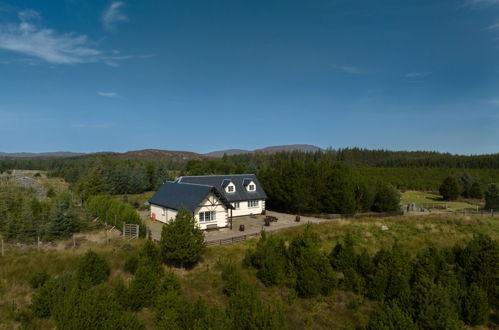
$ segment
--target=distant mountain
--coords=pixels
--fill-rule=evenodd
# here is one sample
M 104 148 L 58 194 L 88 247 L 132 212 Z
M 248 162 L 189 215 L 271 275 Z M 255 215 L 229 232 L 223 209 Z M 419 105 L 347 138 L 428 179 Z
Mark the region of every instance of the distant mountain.
M 233 149 L 215 151 L 204 154 L 199 154 L 194 152 L 184 151 L 165 150 L 155 149 L 147 149 L 130 151 L 122 153 L 116 152 L 79 153 L 73 152 L 56 152 L 34 153 L 21 152 L 17 153 L 8 153 L 0 152 L 0 159 L 29 158 L 47 159 L 50 158 L 64 158 L 82 156 L 106 155 L 113 158 L 124 159 L 157 160 L 176 161 L 197 160 L 201 160 L 209 158 L 221 158 L 225 154 L 230 155 L 234 155 L 252 153 L 258 153 L 269 154 L 281 151 L 295 151 L 314 152 L 322 149 L 314 145 L 298 144 L 292 145 L 272 146 L 260 149 L 253 150 Z
M 203 154 L 206 155 L 204 156 L 215 158 L 222 158 L 224 154 L 231 155 L 235 155 L 251 153 L 254 152 L 250 150 L 238 149 L 226 149 L 228 150 L 215 151 Z
M 184 151 L 161 150 L 159 149 L 145 149 L 143 150 L 130 151 L 123 153 L 110 153 L 111 157 L 122 159 L 129 159 L 152 160 L 157 160 L 180 161 L 189 160 L 193 159 L 198 160 L 206 159 L 207 156 L 192 152 Z
M 254 150 L 255 153 L 274 153 L 284 151 L 288 152 L 291 151 L 313 152 L 320 151 L 321 149 L 320 147 L 312 145 L 306 144 L 295 144 L 293 145 L 292 145 L 270 146 L 265 148 Z
M 223 157 L 224 154 L 230 155 L 234 155 L 252 153 L 260 153 L 269 154 L 278 152 L 283 151 L 296 151 L 311 152 L 315 152 L 321 150 L 321 148 L 313 145 L 303 144 L 296 144 L 292 145 L 271 146 L 264 148 L 254 150 L 232 149 L 216 151 L 210 152 L 203 155 L 208 157 L 219 158 Z
M 0 152 L 0 158 L 6 159 L 11 158 L 63 158 L 79 156 L 85 155 L 85 153 L 78 153 L 72 152 L 63 151 L 59 152 L 53 152 L 31 153 L 24 152 L 12 153 L 8 153 Z

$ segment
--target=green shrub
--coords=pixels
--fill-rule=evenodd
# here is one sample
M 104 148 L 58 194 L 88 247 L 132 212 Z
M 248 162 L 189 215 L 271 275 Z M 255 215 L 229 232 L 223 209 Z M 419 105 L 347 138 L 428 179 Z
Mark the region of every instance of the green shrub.
M 294 238 L 291 242 L 288 251 L 289 259 L 293 266 L 294 271 L 296 275 L 296 291 L 302 297 L 312 297 L 321 293 L 326 295 L 331 293 L 336 286 L 337 282 L 334 272 L 327 257 L 320 251 L 319 239 L 317 235 L 313 232 L 308 224 L 302 234 Z
M 455 200 L 459 197 L 460 193 L 460 188 L 461 190 L 458 180 L 453 176 L 448 176 L 442 183 L 439 189 L 439 191 L 442 196 L 444 200 Z
M 490 184 L 487 189 L 485 193 L 485 209 L 499 211 L 499 185 L 497 184 Z
M 463 320 L 468 324 L 473 326 L 485 324 L 487 322 L 489 313 L 489 308 L 487 296 L 486 292 L 477 285 L 474 282 L 468 289 L 466 293 L 463 298 Z
M 161 253 L 166 262 L 181 267 L 189 267 L 194 265 L 200 260 L 206 249 L 206 244 L 204 240 L 204 234 L 196 223 L 192 213 L 182 207 L 178 212 L 176 217 L 163 226 L 160 239 Z
M 286 282 L 287 279 L 291 277 L 291 270 L 289 266 L 287 255 L 287 249 L 284 240 L 272 235 L 267 236 L 266 232 L 262 230 L 260 238 L 254 251 L 248 251 L 246 258 L 246 262 L 257 269 L 257 277 L 267 286 L 277 285 Z
M 105 259 L 93 251 L 89 250 L 81 259 L 77 270 L 76 277 L 78 282 L 80 286 L 92 286 L 101 283 L 107 279 L 110 273 L 110 268 Z
M 138 265 L 139 257 L 136 255 L 130 255 L 126 260 L 124 264 L 123 269 L 127 272 L 131 274 L 135 274 Z
M 382 184 L 377 186 L 376 192 L 374 198 L 372 210 L 378 212 L 391 212 L 400 210 L 400 199 L 401 197 L 399 192 L 392 185 L 388 184 Z
M 32 288 L 35 289 L 36 289 L 44 285 L 49 278 L 49 276 L 46 272 L 42 271 L 37 273 L 32 276 L 29 282 Z
M 130 308 L 136 311 L 143 307 L 148 307 L 152 306 L 156 298 L 158 291 L 160 276 L 160 274 L 156 272 L 154 267 L 147 258 L 141 258 L 139 260 L 135 275 L 130 284 L 128 291 L 128 303 Z
M 371 317 L 367 329 L 372 330 L 397 330 L 402 329 L 406 330 L 419 329 L 413 321 L 410 315 L 401 310 L 397 305 L 384 305 L 379 313 L 376 314 Z

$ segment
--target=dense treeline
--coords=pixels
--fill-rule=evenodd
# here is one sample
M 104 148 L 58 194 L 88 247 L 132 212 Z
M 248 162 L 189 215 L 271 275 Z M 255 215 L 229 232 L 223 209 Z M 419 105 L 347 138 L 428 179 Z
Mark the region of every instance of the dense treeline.
M 12 169 L 46 170 L 49 176 L 63 178 L 85 199 L 92 195 L 104 193 L 113 194 L 133 194 L 156 189 L 165 181 L 171 178 L 170 171 L 182 168 L 179 163 L 164 161 L 150 161 L 117 159 L 106 155 L 92 155 L 94 156 L 64 158 L 58 159 L 24 159 L 0 160 L 0 173 Z
M 313 153 L 295 152 L 282 152 L 274 154 L 249 154 L 226 156 L 220 159 L 192 160 L 186 161 L 142 160 L 129 160 L 119 159 L 106 154 L 54 159 L 10 159 L 0 160 L 0 172 L 10 169 L 33 169 L 49 171 L 50 175 L 62 177 L 68 182 L 85 198 L 97 193 L 120 194 L 140 193 L 149 190 L 155 190 L 165 180 L 173 179 L 177 174 L 199 175 L 210 174 L 218 174 L 257 173 L 279 161 L 299 163 L 324 161 L 330 163 L 341 162 L 351 167 L 353 175 L 357 180 L 372 186 L 379 182 L 389 183 L 400 189 L 432 190 L 437 191 L 442 181 L 448 176 L 461 177 L 466 171 L 475 178 L 484 190 L 487 184 L 499 182 L 499 154 L 474 156 L 464 156 L 430 152 L 414 152 L 377 150 L 353 149 L 328 150 Z
M 285 212 L 300 213 L 334 213 L 351 214 L 357 211 L 371 211 L 386 212 L 399 210 L 400 195 L 393 187 L 381 181 L 370 184 L 354 178 L 349 167 L 343 163 L 322 159 L 318 161 L 308 160 L 304 161 L 279 159 L 277 158 L 268 166 L 261 168 L 258 173 L 258 178 L 264 187 L 268 197 L 266 204 L 269 208 Z
M 8 240 L 30 243 L 35 243 L 39 237 L 43 241 L 49 241 L 62 238 L 68 238 L 75 232 L 79 231 L 85 224 L 81 216 L 81 211 L 76 205 L 72 197 L 69 193 L 62 193 L 41 201 L 37 197 L 33 189 L 29 188 L 15 186 L 8 184 L 0 184 L 0 234 Z
M 318 237 L 307 227 L 304 232 L 287 243 L 284 239 L 263 234 L 255 249 L 249 251 L 243 263 L 256 269 L 256 275 L 265 286 L 284 286 L 294 289 L 300 297 L 326 296 L 336 289 L 351 291 L 367 298 L 379 301 L 381 310 L 372 317 L 369 324 L 369 329 L 459 329 L 464 324 L 477 325 L 486 324 L 491 309 L 499 308 L 499 296 L 497 291 L 499 268 L 499 243 L 486 236 L 477 236 L 466 245 L 443 249 L 428 248 L 413 259 L 396 244 L 390 249 L 382 249 L 372 256 L 365 251 L 358 251 L 352 238 L 348 236 L 327 255 L 322 252 Z
M 475 163 L 471 161 L 462 163 L 442 162 L 438 163 L 422 162 L 400 162 L 400 166 L 391 165 L 380 162 L 368 161 L 363 161 L 361 156 L 375 155 L 375 159 L 384 155 L 389 155 L 394 152 L 382 151 L 374 151 L 355 149 L 347 149 L 340 151 L 331 151 L 311 153 L 295 152 L 283 152 L 270 155 L 256 154 L 225 156 L 221 159 L 211 160 L 192 160 L 187 163 L 183 173 L 191 175 L 209 174 L 240 173 L 259 173 L 280 163 L 305 164 L 310 162 L 343 163 L 349 166 L 354 182 L 360 182 L 369 186 L 375 186 L 381 182 L 393 185 L 399 189 L 406 189 L 432 191 L 438 191 L 443 180 L 450 175 L 460 179 L 463 175 L 469 174 L 479 186 L 483 192 L 490 183 L 499 182 L 499 166 L 492 162 L 488 166 L 479 167 L 480 161 Z M 452 155 L 446 155 L 436 153 L 421 153 L 421 157 L 426 154 L 430 157 L 447 157 L 454 159 Z M 490 157 L 495 160 L 499 156 L 494 155 L 490 156 L 455 156 L 458 157 L 477 157 L 478 159 Z M 399 152 L 403 155 L 407 154 L 408 158 L 412 153 Z

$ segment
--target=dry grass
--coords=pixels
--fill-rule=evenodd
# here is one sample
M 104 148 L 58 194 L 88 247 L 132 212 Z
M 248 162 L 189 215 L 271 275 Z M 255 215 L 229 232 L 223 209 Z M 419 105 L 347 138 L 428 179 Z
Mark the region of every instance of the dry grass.
M 430 245 L 441 247 L 463 244 L 479 233 L 487 234 L 495 239 L 499 239 L 499 218 L 483 217 L 461 217 L 436 215 L 415 217 L 403 216 L 391 218 L 336 220 L 310 226 L 318 234 L 326 253 L 346 234 L 350 234 L 360 248 L 372 253 L 383 247 L 389 247 L 396 241 L 413 255 Z M 27 310 L 31 298 L 32 290 L 27 282 L 35 272 L 45 271 L 52 275 L 76 270 L 79 256 L 90 248 L 103 255 L 110 264 L 112 271 L 111 278 L 124 278 L 126 283 L 131 276 L 123 272 L 123 265 L 127 257 L 139 249 L 144 241 L 140 240 L 128 242 L 117 239 L 109 244 L 98 243 L 88 240 L 76 249 L 38 252 L 33 249 L 10 247 L 5 258 L 0 258 L 0 329 L 11 329 L 20 325 L 14 320 L 12 302 L 20 310 Z M 243 275 L 255 284 L 262 299 L 280 302 L 287 307 L 287 320 L 290 328 L 309 328 L 313 329 L 361 327 L 367 323 L 370 314 L 376 308 L 377 304 L 347 292 L 336 292 L 332 297 L 319 297 L 311 299 L 297 299 L 293 292 L 285 288 L 266 288 L 255 278 L 253 269 L 243 269 Z M 209 247 L 201 263 L 191 270 L 174 270 L 181 278 L 184 292 L 193 299 L 200 297 L 212 303 L 225 304 L 226 298 L 222 291 L 223 283 L 220 277 L 220 265 L 229 261 L 241 262 L 247 250 L 255 246 L 257 239 L 252 239 L 235 245 Z M 291 239 L 304 230 L 303 225 L 272 234 Z M 54 328 L 54 324 L 49 320 L 35 320 L 36 327 L 42 329 Z M 138 317 L 150 325 L 154 314 L 147 310 L 139 313 Z M 389 230 L 380 230 L 384 224 Z

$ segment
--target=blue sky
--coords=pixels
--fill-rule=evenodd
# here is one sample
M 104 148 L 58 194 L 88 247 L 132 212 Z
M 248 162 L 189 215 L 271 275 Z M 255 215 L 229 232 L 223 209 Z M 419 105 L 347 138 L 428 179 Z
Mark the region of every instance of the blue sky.
M 253 149 L 270 145 L 304 143 L 327 147 L 354 147 L 415 150 L 432 150 L 468 154 L 499 153 L 499 0 L 461 0 L 453 1 L 401 0 L 360 1 L 226 0 L 201 1 L 179 0 L 151 1 L 145 0 L 101 1 L 94 0 L 0 1 L 0 152 L 28 151 L 33 152 L 66 150 L 83 152 L 128 150 L 154 148 L 202 152 L 230 148 Z

